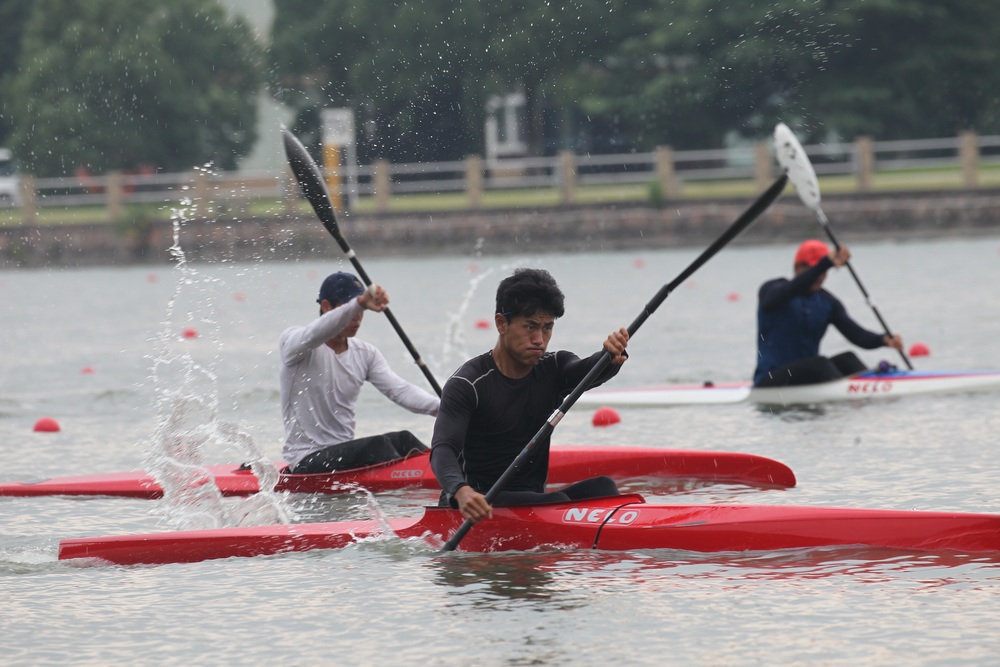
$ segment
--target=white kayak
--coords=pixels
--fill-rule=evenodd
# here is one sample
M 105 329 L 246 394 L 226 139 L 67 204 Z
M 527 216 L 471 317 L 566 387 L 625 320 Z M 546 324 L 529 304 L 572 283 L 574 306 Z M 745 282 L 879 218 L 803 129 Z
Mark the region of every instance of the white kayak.
M 869 371 L 829 382 L 776 388 L 753 388 L 750 382 L 722 383 L 716 384 L 709 382 L 699 385 L 680 385 L 623 389 L 600 388 L 586 392 L 577 400 L 577 405 L 587 407 L 663 407 L 688 405 L 726 404 L 746 402 L 775 405 L 795 405 L 854 400 L 864 400 L 939 393 L 956 393 L 1000 390 L 1000 371 L 922 371 L 895 370 L 887 372 Z

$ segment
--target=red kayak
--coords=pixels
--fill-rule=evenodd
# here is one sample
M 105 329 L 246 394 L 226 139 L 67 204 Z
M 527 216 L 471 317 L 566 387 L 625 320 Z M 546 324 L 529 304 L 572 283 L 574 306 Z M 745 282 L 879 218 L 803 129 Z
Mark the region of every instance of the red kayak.
M 700 552 L 731 552 L 842 546 L 857 546 L 923 552 L 1000 553 L 1000 515 L 948 512 L 755 505 L 721 505 L 683 506 L 646 504 L 641 496 L 633 494 L 582 501 L 513 508 L 494 508 L 494 518 L 477 523 L 459 545 L 460 551 L 487 552 L 538 549 L 596 549 L 607 550 L 670 549 Z M 400 539 L 420 539 L 437 549 L 462 523 L 458 511 L 430 506 L 420 518 L 281 525 L 71 539 L 60 541 L 59 559 L 95 558 L 122 565 L 193 562 L 230 557 L 245 557 L 344 547 L 364 538 L 389 537 L 387 529 Z
M 782 463 L 764 457 L 741 453 L 675 450 L 646 447 L 579 445 L 555 445 L 550 450 L 549 484 L 567 484 L 597 475 L 607 475 L 619 480 L 645 477 L 720 483 L 730 483 L 773 488 L 793 487 L 797 483 L 792 470 Z M 338 493 L 359 486 L 376 492 L 412 487 L 440 489 L 430 467 L 428 451 L 403 460 L 335 473 L 295 475 L 280 474 L 275 490 L 302 493 Z M 162 489 L 150 475 L 143 471 L 63 477 L 0 484 L 0 496 L 115 496 L 152 499 L 163 496 Z M 206 467 L 223 496 L 246 496 L 259 492 L 258 479 L 252 472 L 234 464 Z M 281 470 L 285 463 L 274 463 Z

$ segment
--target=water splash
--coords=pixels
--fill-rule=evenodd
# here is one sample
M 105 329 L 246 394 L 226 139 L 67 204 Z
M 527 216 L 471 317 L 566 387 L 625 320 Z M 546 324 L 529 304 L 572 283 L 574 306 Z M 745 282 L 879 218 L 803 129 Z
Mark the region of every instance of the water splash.
M 468 309 L 481 283 L 488 277 L 497 272 L 506 273 L 525 264 L 525 259 L 519 259 L 504 264 L 497 268 L 491 268 L 477 275 L 470 280 L 468 288 L 456 311 L 447 315 L 440 360 L 437 364 L 441 367 L 456 367 L 467 360 L 470 356 L 466 347 L 464 331 L 464 325 L 467 321 Z
M 172 211 L 173 243 L 169 251 L 179 275 L 174 292 L 168 304 L 166 320 L 155 342 L 155 354 L 152 358 L 151 380 L 156 394 L 157 425 L 152 436 L 142 443 L 147 469 L 165 492 L 154 511 L 180 530 L 268 524 L 292 522 L 294 515 L 284 495 L 272 492 L 278 477 L 277 469 L 262 455 L 247 430 L 220 418 L 216 368 L 221 347 L 218 332 L 218 322 L 201 312 L 211 310 L 211 296 L 207 290 L 216 280 L 201 275 L 188 264 L 180 239 L 183 223 L 198 208 L 193 200 L 186 198 Z M 203 458 L 208 449 L 234 450 L 258 478 L 261 492 L 255 495 L 235 500 L 224 499 L 214 483 L 214 479 Z M 212 331 L 214 356 L 207 362 L 196 361 L 190 344 L 176 334 L 175 312 L 182 297 L 192 290 L 195 306 L 185 314 L 186 322 L 197 321 Z

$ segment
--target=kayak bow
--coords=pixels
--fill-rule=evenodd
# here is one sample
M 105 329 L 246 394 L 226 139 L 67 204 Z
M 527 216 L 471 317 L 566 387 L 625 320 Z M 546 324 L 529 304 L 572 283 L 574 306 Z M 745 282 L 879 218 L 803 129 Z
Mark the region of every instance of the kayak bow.
M 756 455 L 741 453 L 662 449 L 653 447 L 577 445 L 554 445 L 550 451 L 549 484 L 567 484 L 596 475 L 607 475 L 619 480 L 647 477 L 682 481 L 688 480 L 712 483 L 729 483 L 772 488 L 794 487 L 796 483 L 792 470 L 780 462 Z M 339 493 L 360 486 L 375 492 L 412 487 L 435 489 L 440 488 L 430 468 L 429 452 L 423 452 L 402 460 L 334 473 L 294 475 L 280 474 L 274 491 L 300 493 Z M 144 470 L 83 476 L 72 476 L 0 484 L 0 496 L 113 496 L 151 499 L 163 497 L 162 487 Z M 260 492 L 257 476 L 235 464 L 208 466 L 204 484 L 211 478 L 224 496 L 246 496 Z M 286 464 L 275 463 L 282 470 Z
M 607 550 L 670 549 L 700 552 L 731 552 L 845 546 L 857 546 L 923 552 L 1000 553 L 1000 515 L 952 512 L 756 505 L 647 505 L 641 496 L 629 495 L 515 508 L 494 508 L 494 518 L 480 522 L 460 545 L 461 551 L 486 552 L 538 549 L 594 549 Z M 181 563 L 232 557 L 245 557 L 344 547 L 359 541 L 381 537 L 419 539 L 436 549 L 462 522 L 461 514 L 448 508 L 428 507 L 420 518 L 283 525 L 69 539 L 59 542 L 59 560 L 94 558 L 121 565 Z

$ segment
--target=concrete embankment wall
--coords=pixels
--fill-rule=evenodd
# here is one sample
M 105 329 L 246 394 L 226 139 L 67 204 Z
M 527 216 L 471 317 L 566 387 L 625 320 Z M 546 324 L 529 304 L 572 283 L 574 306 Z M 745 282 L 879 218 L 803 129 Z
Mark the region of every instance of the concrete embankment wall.
M 560 251 L 567 252 L 678 247 L 707 245 L 732 223 L 750 203 L 748 197 L 723 200 L 677 200 L 657 209 L 641 204 L 554 207 L 535 210 L 490 210 L 345 216 L 339 226 L 351 246 L 362 257 L 401 255 L 495 255 L 511 253 Z M 342 253 L 325 228 L 313 216 L 236 218 L 187 219 L 177 227 L 166 221 L 131 228 L 120 225 L 44 225 L 0 227 L 0 269 L 170 263 L 176 234 L 187 261 L 261 261 L 337 257 Z M 824 199 L 823 208 L 839 239 L 844 243 L 883 239 L 899 240 L 976 235 L 1000 235 L 1000 190 L 981 189 L 833 196 Z M 782 198 L 734 243 L 747 244 L 796 243 L 806 238 L 825 236 L 813 213 L 802 205 L 790 186 Z

